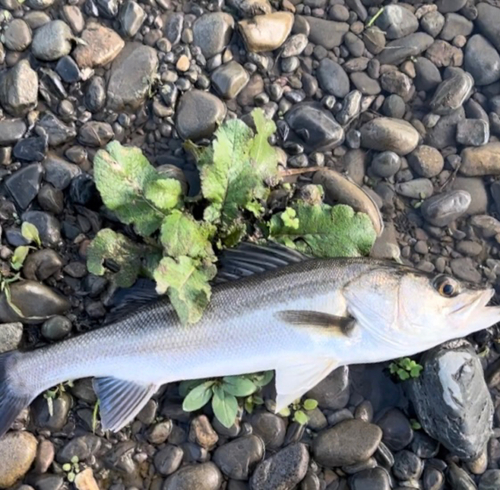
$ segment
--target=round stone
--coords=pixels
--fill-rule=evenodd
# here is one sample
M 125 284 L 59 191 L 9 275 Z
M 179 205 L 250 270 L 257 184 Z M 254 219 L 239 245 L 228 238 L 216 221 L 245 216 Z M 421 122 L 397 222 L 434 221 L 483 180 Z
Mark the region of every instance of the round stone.
M 33 462 L 36 456 L 38 442 L 34 436 L 28 432 L 18 431 L 16 432 L 9 432 L 0 439 L 0 488 L 5 489 L 13 487 L 15 483 L 27 473 Z
M 411 153 L 407 157 L 408 165 L 420 176 L 429 178 L 437 176 L 442 170 L 444 166 L 444 160 L 442 154 L 435 148 L 425 145 L 420 145 Z

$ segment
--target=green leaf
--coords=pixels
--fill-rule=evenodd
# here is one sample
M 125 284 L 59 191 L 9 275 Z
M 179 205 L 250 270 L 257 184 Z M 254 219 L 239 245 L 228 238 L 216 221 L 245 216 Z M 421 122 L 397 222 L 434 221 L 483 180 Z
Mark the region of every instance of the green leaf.
M 367 255 L 370 251 L 376 237 L 370 218 L 364 213 L 356 213 L 349 206 L 343 205 L 330 206 L 326 204 L 310 205 L 300 201 L 292 206 L 299 221 L 299 228 L 293 228 L 285 225 L 281 213 L 273 216 L 270 222 L 270 238 L 275 240 L 285 245 L 294 247 L 303 252 L 319 257 L 349 257 Z
M 106 259 L 114 261 L 120 268 L 113 278 L 117 285 L 123 287 L 129 287 L 134 284 L 141 269 L 141 256 L 144 252 L 141 247 L 124 236 L 109 229 L 100 230 L 88 248 L 87 255 L 87 268 L 92 274 L 99 275 L 103 275 L 106 271 L 103 264 Z
M 293 208 L 287 207 L 284 212 L 282 212 L 280 216 L 284 226 L 288 228 L 297 230 L 299 227 L 299 219 L 295 216 L 297 216 L 297 212 Z
M 294 413 L 294 415 L 293 420 L 301 425 L 305 425 L 307 424 L 309 419 L 307 415 L 301 410 L 299 410 Z
M 244 410 L 250 414 L 253 412 L 254 406 L 253 398 L 250 396 L 251 397 L 247 397 L 244 402 Z
M 265 371 L 265 372 L 257 374 L 252 377 L 252 381 L 259 387 L 261 387 L 265 386 L 270 383 L 274 376 L 274 371 Z
M 154 273 L 154 277 L 157 283 L 157 290 L 160 295 L 167 292 L 172 303 L 182 323 L 184 324 L 197 322 L 201 317 L 204 309 L 207 305 L 211 296 L 211 288 L 209 281 L 215 277 L 217 270 L 215 266 L 186 256 L 180 256 L 177 260 L 167 257 L 162 259 Z
M 70 471 L 72 467 L 70 463 L 67 463 L 63 465 L 62 468 L 63 471 L 68 472 Z
M 145 198 L 155 205 L 157 209 L 167 212 L 181 205 L 183 201 L 183 195 L 181 183 L 175 179 L 162 177 L 160 174 L 155 179 L 147 183 L 144 190 Z
M 227 393 L 220 386 L 216 386 L 213 391 L 212 406 L 214 414 L 221 424 L 228 428 L 232 427 L 235 422 L 238 410 L 238 403 L 235 396 Z
M 407 370 L 409 370 L 411 367 L 411 360 L 408 358 L 402 358 L 399 363 L 401 367 Z
M 418 420 L 414 419 L 410 419 L 410 423 L 413 430 L 418 430 L 422 429 L 422 427 Z
M 201 223 L 197 221 L 190 215 L 176 210 L 164 219 L 161 228 L 160 239 L 167 255 L 174 258 L 184 256 L 203 259 L 208 258 L 211 260 L 215 260 L 213 249 L 209 239 L 215 234 L 215 228 L 211 225 L 207 223 Z
M 15 249 L 14 253 L 11 258 L 11 267 L 15 270 L 17 271 L 21 269 L 26 258 L 29 252 L 30 247 L 28 246 L 19 246 Z
M 275 133 L 276 129 L 275 123 L 270 119 L 266 117 L 264 111 L 260 108 L 252 111 L 252 116 L 256 130 L 256 134 L 252 142 L 250 149 L 250 156 L 262 180 L 274 178 L 278 175 L 278 157 L 276 149 L 270 145 L 268 141 L 269 137 Z
M 21 227 L 21 231 L 22 235 L 28 242 L 32 243 L 32 242 L 36 243 L 38 247 L 41 247 L 41 242 L 38 230 L 34 224 L 27 222 L 23 222 Z
M 410 370 L 410 374 L 412 378 L 416 378 L 420 376 L 422 369 L 423 371 L 423 366 L 417 365 L 418 366 L 413 366 Z
M 72 464 L 78 464 L 79 462 L 79 457 L 76 455 L 74 455 L 70 460 Z
M 395 362 L 391 362 L 390 366 L 389 364 L 390 373 L 393 374 L 397 373 L 398 369 L 399 369 L 396 363 Z
M 150 164 L 139 148 L 121 146 L 120 142 L 114 141 L 107 145 L 106 150 L 99 150 L 94 157 L 94 175 L 97 187 L 106 206 L 115 213 L 118 218 L 125 224 L 133 224 L 137 233 L 144 236 L 148 236 L 158 229 L 165 214 L 145 197 L 145 190 L 147 186 L 158 180 L 158 174 L 154 167 Z
M 72 471 L 68 473 L 67 478 L 70 483 L 74 482 L 75 478 L 76 478 L 76 474 Z
M 303 404 L 304 409 L 309 411 L 310 410 L 314 410 L 316 407 L 317 409 L 318 404 L 317 400 L 313 399 L 306 399 Z
M 210 401 L 213 392 L 212 389 L 214 382 L 212 381 L 207 381 L 192 389 L 187 395 L 184 400 L 182 407 L 184 411 L 189 412 L 195 411 L 201 408 Z
M 194 388 L 199 385 L 200 385 L 208 380 L 201 379 L 199 380 L 187 380 L 180 382 L 179 387 L 179 395 L 183 398 L 185 398 L 188 393 Z
M 398 377 L 403 381 L 409 379 L 410 375 L 406 370 L 400 369 L 398 371 Z
M 291 413 L 291 411 L 289 407 L 285 407 L 279 411 L 279 415 L 283 416 L 284 417 L 289 417 Z
M 253 394 L 257 390 L 257 386 L 249 379 L 242 376 L 228 376 L 223 378 L 223 388 L 225 392 L 233 395 L 239 397 L 247 396 Z

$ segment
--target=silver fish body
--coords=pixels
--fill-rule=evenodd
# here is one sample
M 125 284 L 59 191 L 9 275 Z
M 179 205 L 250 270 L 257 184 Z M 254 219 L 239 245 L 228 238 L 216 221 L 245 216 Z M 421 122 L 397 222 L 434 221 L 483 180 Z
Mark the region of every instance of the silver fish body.
M 493 292 L 456 284 L 463 290 L 452 297 L 446 297 L 437 290 L 435 278 L 409 268 L 368 259 L 311 259 L 215 286 L 211 300 L 200 322 L 189 326 L 181 326 L 169 302 L 163 299 L 142 307 L 125 318 L 107 326 L 31 352 L 13 352 L 0 357 L 0 388 L 4 395 L 0 401 L 0 433 L 4 433 L 20 410 L 46 389 L 70 379 L 94 377 L 94 385 L 101 402 L 101 418 L 104 429 L 118 430 L 132 419 L 162 384 L 183 380 L 242 374 L 268 370 L 276 370 L 277 410 L 283 408 L 315 385 L 336 367 L 356 363 L 378 362 L 417 353 L 452 338 L 460 337 L 500 321 L 500 307 L 485 307 Z M 334 323 L 340 318 L 352 318 L 352 326 L 344 331 Z M 314 324 L 317 314 L 332 324 Z

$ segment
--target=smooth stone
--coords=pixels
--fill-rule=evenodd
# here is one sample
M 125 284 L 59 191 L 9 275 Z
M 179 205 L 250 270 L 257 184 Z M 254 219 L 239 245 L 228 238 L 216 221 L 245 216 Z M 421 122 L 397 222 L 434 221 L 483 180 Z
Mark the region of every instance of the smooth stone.
M 444 160 L 442 154 L 435 148 L 425 145 L 420 145 L 411 153 L 407 157 L 408 164 L 419 176 L 429 178 L 435 177 L 443 170 L 444 164 Z
M 211 75 L 212 83 L 219 94 L 226 99 L 232 99 L 236 97 L 248 83 L 250 78 L 248 73 L 240 64 L 235 61 L 231 61 L 228 63 L 223 65 L 215 70 Z
M 21 119 L 5 119 L 0 121 L 0 146 L 6 146 L 14 144 L 23 137 L 27 129 L 25 122 Z
M 314 17 L 307 17 L 303 17 L 307 22 L 310 28 L 309 38 L 310 42 L 323 47 L 328 50 L 330 50 L 341 45 L 344 39 L 345 34 L 349 31 L 349 24 L 342 22 L 338 22 L 326 20 Z
M 445 23 L 439 37 L 447 41 L 452 41 L 455 37 L 460 36 L 469 37 L 473 29 L 473 23 L 461 15 L 453 13 L 448 13 L 445 17 Z
M 360 91 L 364 95 L 376 95 L 381 92 L 381 88 L 379 82 L 370 77 L 366 72 L 361 71 L 359 72 L 355 72 L 350 74 L 350 78 L 356 89 Z
M 206 13 L 197 19 L 193 26 L 194 45 L 199 47 L 206 58 L 210 58 L 222 52 L 229 43 L 231 38 L 234 27 L 234 20 L 232 16 L 226 13 L 218 12 L 213 13 Z
M 213 456 L 213 461 L 221 470 L 224 475 L 235 480 L 247 480 L 252 473 L 259 462 L 263 459 L 265 452 L 265 446 L 261 438 L 254 435 L 248 435 L 233 440 L 217 448 Z
M 81 38 L 86 44 L 79 44 L 74 50 L 72 55 L 78 65 L 81 69 L 86 68 L 94 68 L 106 65 L 111 62 L 117 57 L 124 47 L 125 43 L 121 37 L 113 30 L 99 24 L 91 24 L 81 33 Z
M 376 422 L 378 427 L 383 431 L 383 442 L 391 451 L 400 451 L 410 444 L 413 438 L 413 431 L 408 419 L 399 409 L 393 408 L 384 413 Z
M 82 75 L 78 66 L 74 60 L 69 56 L 65 56 L 60 58 L 57 64 L 55 69 L 57 73 L 65 83 L 75 83 L 81 79 Z
M 500 9 L 485 2 L 481 2 L 476 5 L 478 17 L 475 20 L 475 24 L 479 31 L 494 45 L 497 50 L 500 50 Z
M 490 238 L 495 236 L 500 233 L 500 223 L 497 219 L 492 216 L 486 215 L 476 215 L 469 221 L 473 228 L 477 228 L 481 233 L 484 238 Z
M 22 431 L 10 432 L 3 436 L 0 442 L 0 488 L 5 489 L 10 488 L 27 473 L 35 459 L 38 443 L 37 439 L 30 433 Z
M 176 127 L 179 134 L 184 140 L 197 140 L 210 137 L 214 132 L 220 123 L 224 120 L 226 113 L 226 107 L 220 99 L 210 93 L 197 90 L 192 90 L 185 93 L 181 98 L 179 102 L 176 114 Z
M 374 454 L 382 438 L 382 430 L 376 425 L 367 423 L 358 419 L 344 420 L 332 428 L 321 431 L 313 441 L 312 448 L 315 460 L 320 464 L 329 468 L 351 465 L 367 460 Z
M 371 54 L 376 55 L 380 53 L 384 49 L 386 44 L 386 40 L 385 33 L 375 26 L 372 26 L 365 29 L 363 33 L 363 40 L 367 49 Z
M 31 29 L 25 21 L 21 19 L 13 19 L 8 25 L 4 33 L 4 43 L 6 47 L 10 50 L 15 51 L 23 51 L 30 45 L 32 40 L 32 36 Z
M 428 48 L 425 54 L 426 57 L 439 68 L 442 67 L 460 67 L 463 63 L 463 51 L 457 47 L 443 40 L 437 40 Z
M 81 144 L 94 147 L 103 147 L 112 139 L 114 135 L 112 126 L 109 123 L 97 121 L 89 121 L 79 128 L 78 139 Z
M 438 455 L 439 449 L 439 442 L 435 440 L 428 436 L 425 432 L 419 431 L 415 431 L 413 439 L 410 447 L 414 454 L 420 458 L 426 459 L 433 458 Z
M 414 80 L 416 90 L 428 92 L 436 88 L 442 81 L 441 73 L 437 67 L 429 60 L 423 57 L 418 57 L 414 63 L 414 65 L 416 76 Z
M 87 87 L 85 95 L 85 104 L 88 110 L 94 113 L 98 113 L 105 107 L 107 98 L 106 88 L 106 84 L 104 78 L 99 76 L 94 76 L 91 80 Z
M 283 445 L 286 433 L 286 425 L 284 419 L 281 417 L 272 413 L 266 412 L 258 412 L 253 414 L 250 420 L 250 423 L 253 429 L 253 433 L 261 438 L 267 450 L 276 450 Z
M 127 0 L 120 11 L 119 18 L 122 31 L 125 36 L 131 38 L 135 36 L 143 24 L 143 23 L 146 18 L 146 14 L 144 10 L 140 5 L 140 4 L 132 0 Z
M 28 279 L 35 281 L 44 281 L 61 270 L 63 265 L 62 261 L 58 254 L 54 250 L 48 249 L 42 249 L 30 253 L 23 264 L 23 275 Z
M 469 176 L 500 175 L 500 143 L 496 142 L 492 142 L 480 147 L 472 147 L 466 148 L 462 151 L 461 156 L 462 163 L 459 170 L 462 175 Z
M 445 23 L 445 17 L 440 12 L 436 11 L 431 11 L 424 15 L 421 20 L 421 28 L 430 35 L 435 38 L 439 35 L 443 28 Z
M 305 147 L 307 152 L 324 151 L 337 147 L 344 141 L 344 130 L 338 123 L 331 114 L 323 109 L 320 104 L 311 102 L 303 102 L 294 105 L 285 115 L 285 119 L 290 127 L 300 138 Z
M 49 154 L 43 162 L 42 164 L 45 172 L 44 180 L 52 184 L 56 188 L 62 190 L 69 186 L 71 180 L 81 173 L 81 169 L 77 165 L 70 163 L 63 159 L 55 155 Z
M 48 408 L 47 400 L 43 396 L 39 396 L 34 402 L 31 408 L 34 421 L 37 427 L 54 431 L 60 431 L 65 425 L 67 423 L 69 411 L 72 405 L 72 397 L 67 393 L 61 393 L 58 397 L 54 399 L 52 405 L 53 409 L 51 414 Z
M 43 10 L 53 5 L 55 0 L 27 0 L 26 4 L 32 9 Z
M 296 487 L 304 478 L 307 472 L 309 461 L 309 453 L 305 444 L 297 443 L 289 445 L 258 465 L 250 480 L 250 489 L 253 490 L 291 489 Z
M 188 437 L 189 441 L 195 443 L 204 448 L 208 450 L 212 449 L 217 443 L 219 439 L 218 434 L 211 425 L 209 420 L 205 415 L 201 415 L 192 420 L 190 426 L 189 435 Z
M 452 453 L 463 459 L 476 459 L 483 451 L 491 435 L 493 415 L 493 404 L 485 382 L 481 363 L 471 345 L 463 340 L 449 342 L 425 353 L 420 361 L 424 368 L 420 376 L 414 379 L 410 387 L 410 397 L 422 427 L 432 437 L 440 442 Z M 460 270 L 452 267 L 453 272 L 457 274 Z M 474 272 L 481 277 L 472 263 Z M 455 260 L 465 261 L 469 258 Z
M 461 10 L 466 4 L 468 0 L 437 0 L 436 5 L 438 9 L 441 13 L 455 12 Z
M 433 113 L 441 115 L 447 115 L 461 107 L 470 93 L 474 84 L 474 80 L 470 74 L 460 69 L 457 69 L 452 76 L 444 80 L 438 87 L 430 103 Z
M 360 128 L 361 136 L 361 145 L 365 148 L 381 151 L 393 151 L 400 155 L 405 155 L 411 152 L 417 147 L 419 140 L 419 134 L 415 128 L 409 123 L 405 121 L 391 118 L 380 117 L 366 123 Z
M 380 78 L 380 84 L 382 88 L 387 92 L 398 95 L 405 101 L 409 100 L 414 90 L 412 80 L 405 74 L 396 70 L 392 70 L 382 74 Z
M 162 490 L 181 490 L 186 489 L 209 490 L 218 490 L 222 482 L 222 476 L 219 469 L 211 462 L 199 464 L 189 464 L 184 466 L 166 479 Z
M 346 406 L 350 396 L 349 379 L 349 370 L 347 366 L 336 369 L 313 388 L 307 392 L 307 397 L 315 399 L 318 403 L 319 407 L 332 410 L 337 410 Z
M 300 33 L 289 37 L 287 41 L 283 44 L 281 52 L 281 57 L 286 59 L 287 58 L 298 56 L 304 51 L 307 46 L 308 42 L 308 37 L 304 34 Z
M 12 152 L 13 156 L 17 159 L 26 162 L 39 162 L 44 159 L 47 148 L 47 139 L 44 137 L 38 137 L 29 137 L 18 141 L 15 145 Z
M 466 119 L 459 122 L 457 126 L 457 131 L 456 138 L 458 143 L 465 146 L 482 146 L 488 143 L 490 136 L 490 128 L 488 123 L 481 119 Z
M 39 191 L 43 173 L 43 169 L 41 165 L 37 163 L 24 166 L 10 176 L 5 181 L 5 185 L 17 205 L 23 210 L 27 208 L 36 197 Z
M 57 462 L 62 463 L 62 464 L 71 462 L 72 459 L 76 457 L 80 461 L 84 461 L 97 453 L 101 448 L 102 443 L 100 438 L 92 434 L 86 434 L 69 439 L 57 452 L 56 457 Z M 119 449 L 121 445 L 117 444 L 118 448 Z
M 49 112 L 47 112 L 38 120 L 36 128 L 42 128 L 48 136 L 48 143 L 50 147 L 55 147 L 60 146 L 72 140 L 76 137 L 76 130 L 73 125 L 71 126 L 67 125 L 60 120 L 53 114 Z
M 22 214 L 22 219 L 31 223 L 37 227 L 42 243 L 46 246 L 53 247 L 60 246 L 61 242 L 60 229 L 60 223 L 56 218 L 48 213 L 41 211 L 28 211 Z
M 466 71 L 472 75 L 477 86 L 488 85 L 497 81 L 500 79 L 500 56 L 498 52 L 488 40 L 480 34 L 476 34 L 469 39 L 465 47 L 464 66 Z
M 352 490 L 390 490 L 391 488 L 390 478 L 386 470 L 380 467 L 376 468 L 363 470 L 355 474 L 349 478 L 349 488 Z
M 441 150 L 449 146 L 452 146 L 456 144 L 456 129 L 459 122 L 465 119 L 465 112 L 462 106 L 459 109 L 447 115 L 441 116 L 437 122 L 433 127 L 428 129 L 425 139 L 425 144 L 434 147 L 439 150 Z
M 471 195 L 467 192 L 463 190 L 453 190 L 433 196 L 425 200 L 421 207 L 421 211 L 423 216 L 427 222 L 434 226 L 441 227 L 447 226 L 461 216 L 466 213 L 471 203 Z
M 418 30 L 419 24 L 417 17 L 408 9 L 396 4 L 388 5 L 383 9 L 382 14 L 376 19 L 376 24 L 381 30 L 385 32 L 387 38 L 392 40 L 401 38 L 411 34 Z
M 478 487 L 478 490 L 498 490 L 500 487 L 500 469 L 490 469 L 485 471 L 483 475 L 481 476 Z
M 180 447 L 169 444 L 163 448 L 155 454 L 154 459 L 154 465 L 156 470 L 163 476 L 168 476 L 175 472 L 180 467 L 184 453 Z
M 406 197 L 413 199 L 425 199 L 433 195 L 433 184 L 429 179 L 425 178 L 419 178 L 406 182 L 401 182 L 396 184 L 395 189 L 397 193 Z
M 48 184 L 41 187 L 40 191 L 38 192 L 37 199 L 40 206 L 43 210 L 53 214 L 57 215 L 63 212 L 64 208 L 64 195 L 62 191 L 58 189 L 55 189 L 52 185 Z
M 5 110 L 14 116 L 23 116 L 36 107 L 38 95 L 38 74 L 32 69 L 28 60 L 21 60 L 11 69 L 3 73 L 0 79 L 0 102 Z
M 341 125 L 345 125 L 351 121 L 360 114 L 361 110 L 361 105 L 363 97 L 361 92 L 357 90 L 353 90 L 345 96 L 342 102 L 342 106 L 339 112 L 335 116 L 336 119 Z
M 23 327 L 22 323 L 2 323 L 0 326 L 0 354 L 10 351 L 18 349 L 20 343 L 22 338 L 23 332 Z
M 401 161 L 400 157 L 395 153 L 390 151 L 386 151 L 376 155 L 372 160 L 371 167 L 372 171 L 378 176 L 384 178 L 388 178 L 394 176 L 400 169 L 401 165 Z
M 93 473 L 92 468 L 88 467 L 78 472 L 75 478 L 75 486 L 77 490 L 101 490 L 95 478 Z
M 71 41 L 74 37 L 70 27 L 63 20 L 53 20 L 36 30 L 33 37 L 32 50 L 34 56 L 39 59 L 45 61 L 54 61 L 64 56 L 69 54 L 72 48 Z
M 50 340 L 59 340 L 63 338 L 68 335 L 71 331 L 72 327 L 72 323 L 67 317 L 56 315 L 49 319 L 44 322 L 41 328 L 41 332 L 43 337 Z
M 445 479 L 443 473 L 438 469 L 428 464 L 425 468 L 422 481 L 423 481 L 424 489 L 427 490 L 442 490 L 444 485 L 444 481 Z
M 340 98 L 346 97 L 350 90 L 350 84 L 349 79 L 343 68 L 337 63 L 327 58 L 326 58 L 321 61 L 317 71 L 317 78 L 322 89 L 326 92 Z
M 447 473 L 447 479 L 451 487 L 455 490 L 477 490 L 477 487 L 474 481 L 471 477 L 466 471 L 459 467 L 453 462 L 450 462 L 449 469 Z
M 389 42 L 385 48 L 377 57 L 381 64 L 390 64 L 397 65 L 411 56 L 417 56 L 419 55 L 430 47 L 435 40 L 429 35 L 421 32 L 417 32 L 396 40 Z
M 406 450 L 403 450 L 395 454 L 394 460 L 395 459 L 392 471 L 396 478 L 403 481 L 414 480 L 419 480 L 423 471 L 423 464 L 420 458 L 410 451 Z
M 242 37 L 248 50 L 255 53 L 268 51 L 272 51 L 280 47 L 286 40 L 290 32 L 294 22 L 294 17 L 292 13 L 288 12 L 275 12 L 269 14 L 259 15 L 250 20 L 243 20 L 238 23 Z
M 270 3 L 266 0 L 228 0 L 228 4 L 236 9 L 243 17 L 250 18 L 259 15 L 264 14 L 271 13 L 272 9 Z

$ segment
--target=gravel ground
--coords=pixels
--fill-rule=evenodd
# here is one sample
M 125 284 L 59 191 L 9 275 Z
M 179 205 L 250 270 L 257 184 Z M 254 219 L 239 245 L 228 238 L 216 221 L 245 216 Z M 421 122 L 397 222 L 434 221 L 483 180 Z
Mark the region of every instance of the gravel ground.
M 0 300 L 0 352 L 52 342 L 96 326 L 105 317 L 114 288 L 103 278 L 88 274 L 85 264 L 86 246 L 103 224 L 116 224 L 103 208 L 91 176 L 94 153 L 113 139 L 140 147 L 154 165 L 171 164 L 183 169 L 192 197 L 200 191 L 195 164 L 181 147 L 185 138 L 204 142 L 224 118 L 242 117 L 258 106 L 277 122 L 276 144 L 284 150 L 288 168 L 330 167 L 345 173 L 366 191 L 380 208 L 386 225 L 372 252 L 375 257 L 398 257 L 424 271 L 452 273 L 462 280 L 499 286 L 500 258 L 500 95 L 500 1 L 438 0 L 434 3 L 391 3 L 378 0 L 220 0 L 216 1 L 132 0 L 0 0 L 0 170 L 1 270 L 6 272 L 15 247 L 26 243 L 19 228 L 23 220 L 38 227 L 43 246 L 29 255 L 20 273 L 27 281 L 11 284 L 12 299 L 26 315 L 54 316 L 42 324 L 22 324 L 2 296 Z M 133 490 L 283 490 L 500 489 L 500 333 L 495 327 L 464 341 L 452 342 L 423 355 L 424 374 L 412 382 L 399 383 L 389 376 L 385 364 L 337 369 L 308 394 L 320 402 L 304 427 L 261 406 L 228 430 L 215 421 L 209 410 L 192 415 L 182 411 L 177 386 L 163 387 L 130 426 L 115 434 L 106 434 L 92 423 L 96 399 L 89 380 L 79 380 L 51 400 L 41 397 L 17 419 L 12 430 L 0 442 L 0 488 L 25 490 L 94 489 Z M 362 207 L 348 180 L 340 180 L 328 191 L 328 199 Z M 298 179 L 309 183 L 313 174 L 305 173 Z

